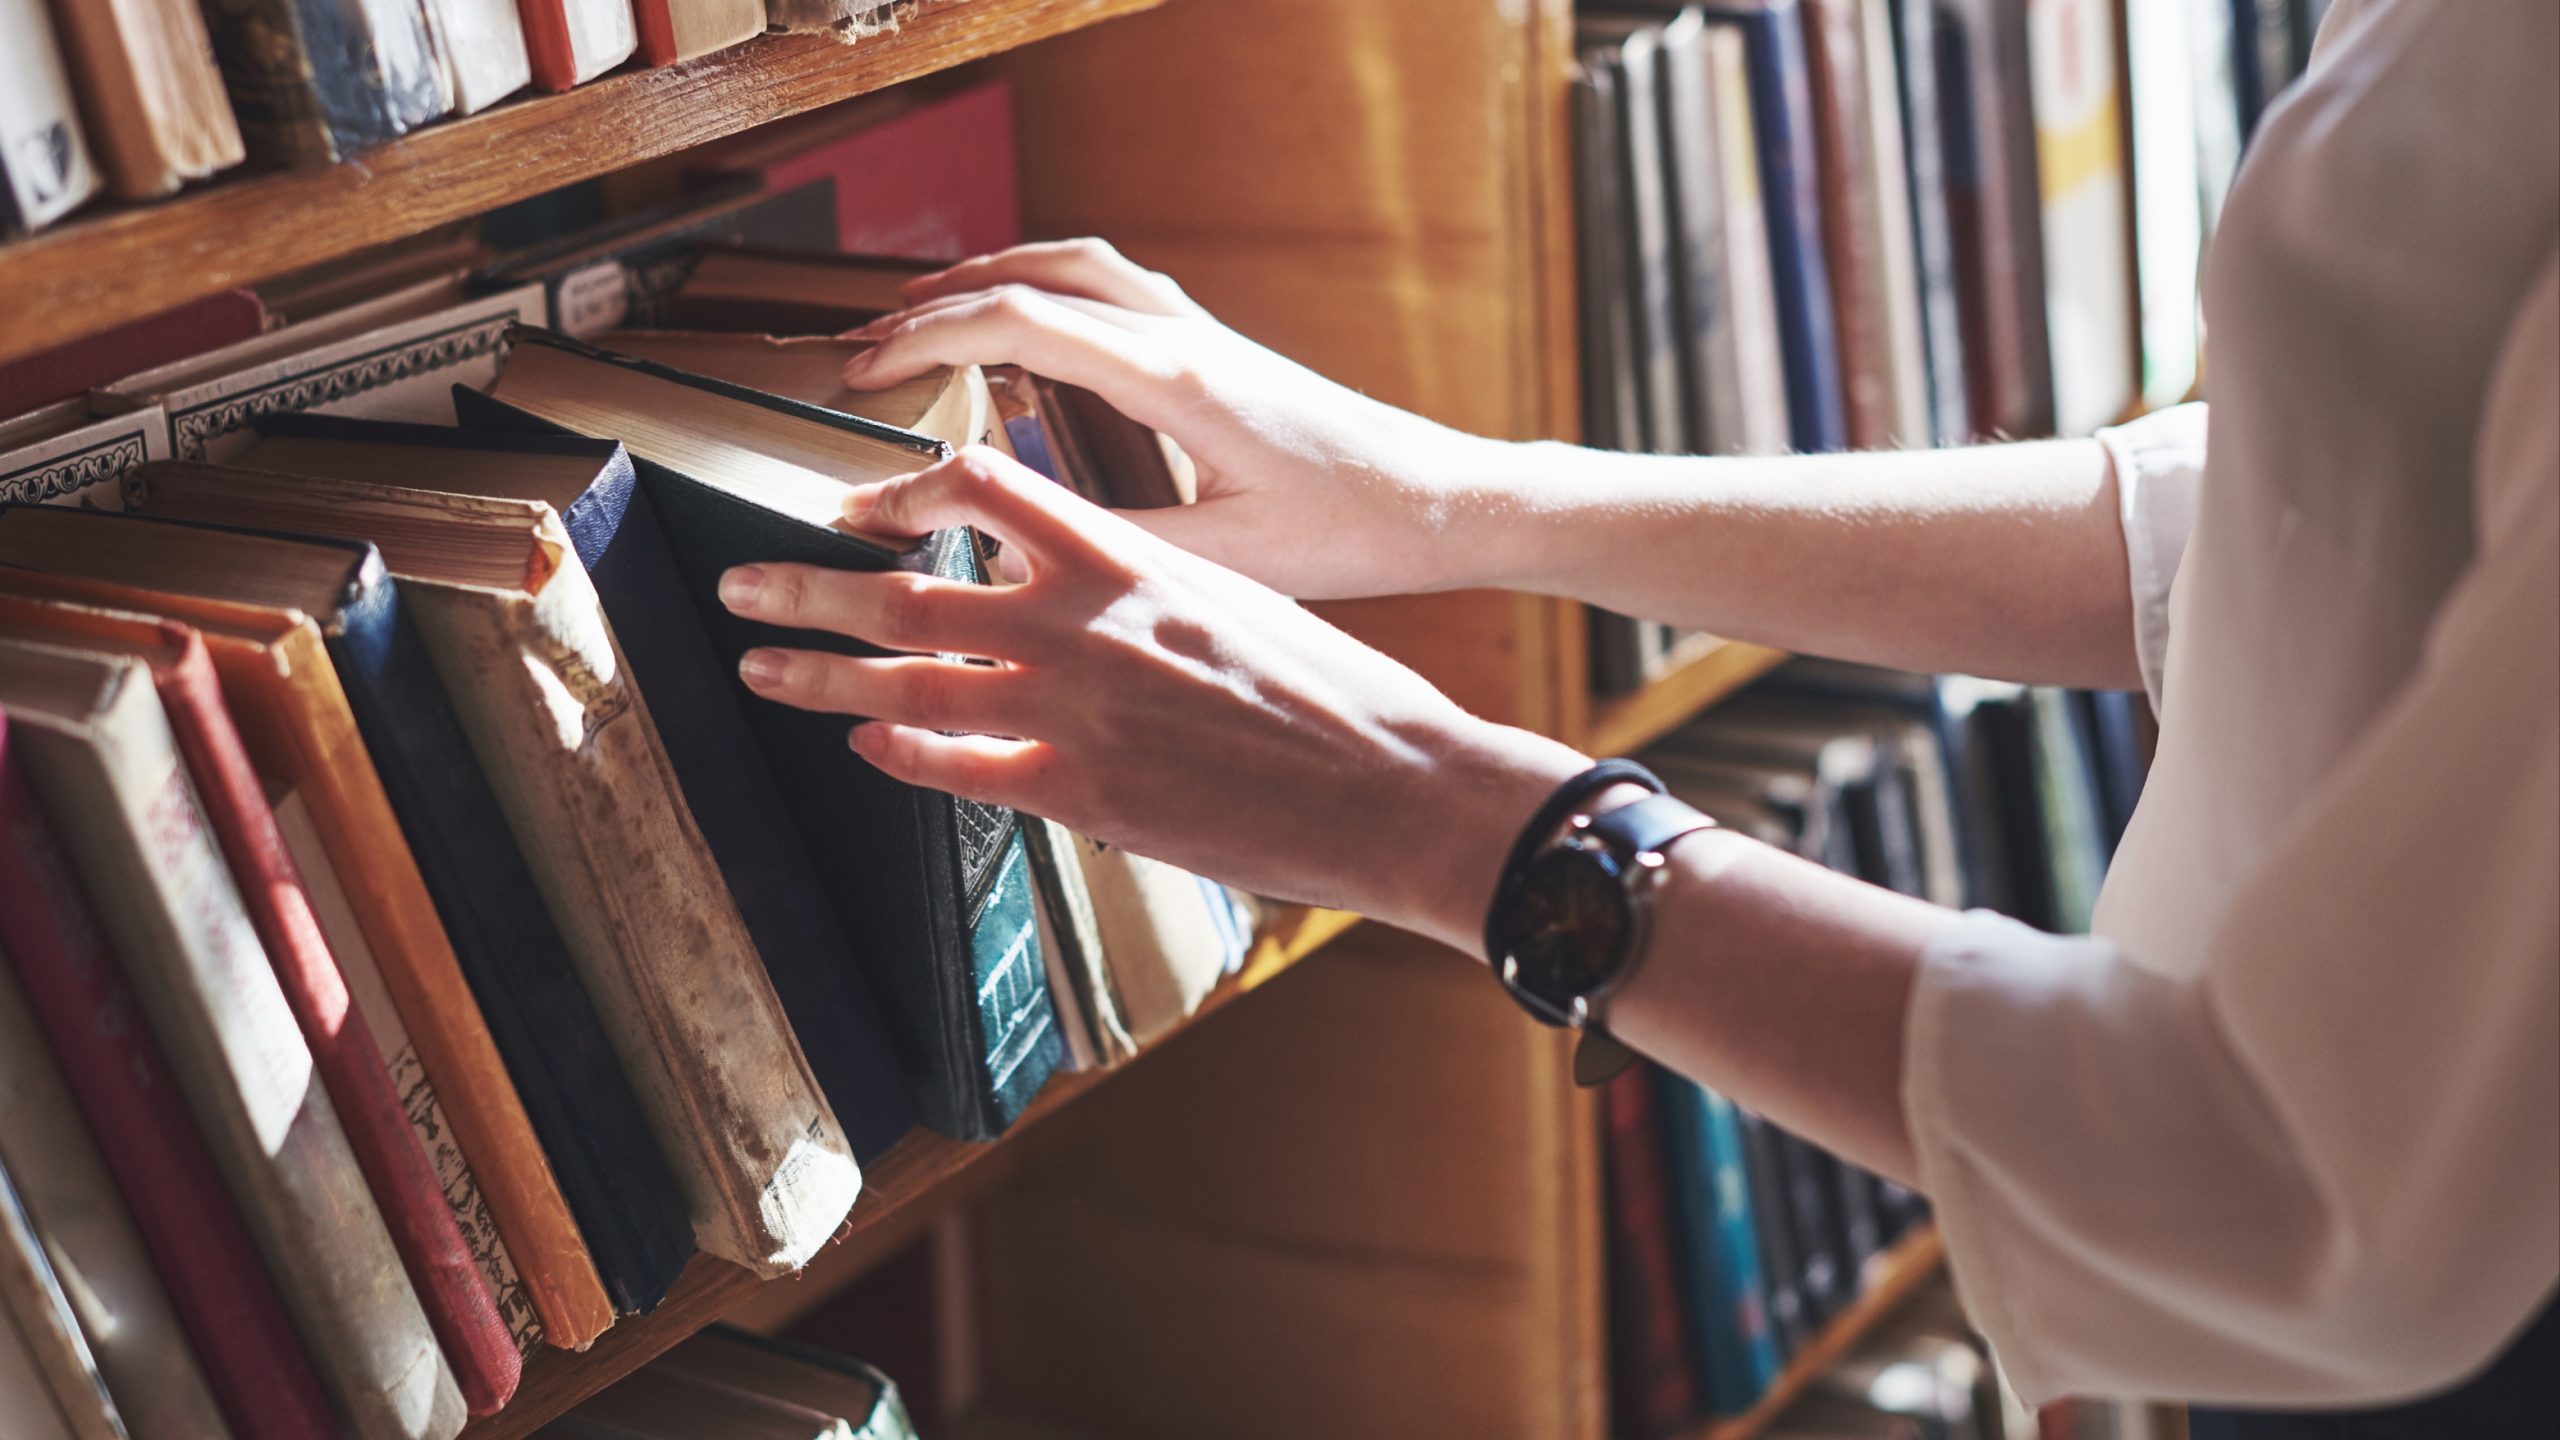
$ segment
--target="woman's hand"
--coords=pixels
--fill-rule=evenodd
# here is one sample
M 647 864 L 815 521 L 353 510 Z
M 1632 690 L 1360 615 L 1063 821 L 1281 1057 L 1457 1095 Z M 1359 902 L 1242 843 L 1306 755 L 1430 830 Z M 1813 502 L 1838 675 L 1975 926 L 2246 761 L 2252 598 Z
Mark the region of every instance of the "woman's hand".
M 945 364 L 1016 364 L 1049 378 L 1091 389 L 1122 413 L 1175 439 L 1199 470 L 1197 505 L 1127 514 L 1129 521 L 1189 550 L 1300 598 L 1323 599 L 1460 587 L 1482 579 L 1471 567 L 1485 552 L 1465 534 L 1470 523 L 1505 511 L 1504 471 L 1518 467 L 1514 447 L 1462 434 L 1353 392 L 1242 337 L 1207 314 L 1164 275 L 1142 269 L 1100 240 L 1024 245 L 909 282 L 909 308 L 853 333 L 878 343 L 844 373 L 853 388 L 881 388 Z
M 1416 674 L 1336 630 L 1263 585 L 1192 554 L 1072 495 L 992 450 L 973 449 L 928 471 L 854 490 L 847 516 L 865 530 L 905 537 L 968 524 L 997 538 L 1028 567 L 1024 584 L 987 588 L 906 573 L 866 574 L 784 564 L 741 566 L 724 577 L 720 594 L 734 612 L 782 626 L 835 631 L 903 653 L 869 660 L 782 649 L 750 652 L 740 672 L 758 695 L 804 708 L 870 717 L 850 732 L 856 752 L 898 779 L 1050 817 L 1084 834 L 1266 894 L 1352 909 L 1473 951 L 1505 850 L 1547 792 L 1587 762 L 1566 746 L 1470 716 Z M 990 667 L 937 657 L 951 653 L 998 660 Z

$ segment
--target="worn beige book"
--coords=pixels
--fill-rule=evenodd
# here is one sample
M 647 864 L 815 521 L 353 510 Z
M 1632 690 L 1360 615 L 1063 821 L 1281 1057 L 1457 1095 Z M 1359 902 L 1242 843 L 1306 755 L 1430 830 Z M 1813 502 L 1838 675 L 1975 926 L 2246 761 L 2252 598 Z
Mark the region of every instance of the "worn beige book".
M 1226 971 L 1232 942 L 1209 908 L 1200 880 L 1189 872 L 1080 836 L 1070 837 L 1091 897 L 1108 972 L 1128 1034 L 1140 1045 L 1153 1042 L 1192 1014 Z
M 0 640 L 0 704 L 9 710 L 12 747 L 25 746 L 30 780 L 117 952 L 129 966 L 146 1014 L 335 1408 L 359 1440 L 451 1440 L 466 1419 L 463 1401 L 316 1073 L 315 1064 L 218 850 L 144 663 Z
M 1101 924 L 1072 833 L 1055 822 L 1025 814 L 1021 830 L 1030 855 L 1037 898 L 1036 919 L 1053 1002 L 1074 1069 L 1111 1067 L 1135 1054 L 1138 1046 L 1126 1026 L 1107 964 Z
M 553 509 L 539 502 L 436 493 L 348 481 L 171 462 L 143 471 L 146 514 L 368 540 L 377 544 L 639 1097 L 684 1188 L 702 1250 L 768 1276 L 804 1265 L 848 1215 L 860 1174 L 836 1118 L 816 1083 L 720 871 L 690 813 L 592 585 Z
M 0 1164 L 17 1182 L 25 1210 L 132 1440 L 229 1440 L 230 1434 L 131 1218 L 13 975 L 0 964 Z

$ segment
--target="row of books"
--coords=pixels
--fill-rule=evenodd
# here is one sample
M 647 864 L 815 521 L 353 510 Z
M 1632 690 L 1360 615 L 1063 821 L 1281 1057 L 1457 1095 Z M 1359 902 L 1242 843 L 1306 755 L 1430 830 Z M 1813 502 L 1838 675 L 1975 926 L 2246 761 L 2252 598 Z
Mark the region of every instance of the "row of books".
M 1644 757 L 1677 793 L 1732 828 L 1871 882 L 1950 906 L 1996 908 L 2053 929 L 2085 928 L 2105 861 L 2138 793 L 2144 756 L 2129 714 L 2102 712 L 2100 701 L 2132 701 L 1958 679 L 1910 676 L 1829 662 L 1799 661 L 1654 746 Z M 1921 1213 L 1914 1198 L 1677 1076 L 1637 1069 L 1607 1092 L 1615 1385 L 1622 1434 L 1666 1434 L 1700 1414 L 1735 1415 L 1756 1403 L 1808 1337 L 1855 1298 L 1872 1259 Z
M 630 62 L 661 67 L 727 49 L 769 29 L 857 32 L 885 21 L 889 0 L 148 0 L 111 4 L 79 0 L 0 0 L 0 234 L 42 228 L 101 192 L 126 200 L 156 198 L 243 162 L 280 167 L 330 164 L 451 115 L 470 115 L 529 88 L 564 91 Z
M 2203 255 L 2246 135 L 2271 96 L 2304 65 L 2321 0 L 1716 0 L 1690 5 L 1628 1 L 1581 12 L 1575 112 L 1585 437 L 1601 447 L 1674 454 L 1759 454 L 1909 447 L 2090 432 L 2135 408 L 2184 399 L 2199 377 L 2198 287 Z M 1622 694 L 1677 666 L 1688 652 L 1678 631 L 1621 617 L 1596 616 L 1591 640 L 1595 689 Z
M 1005 445 L 1068 486 L 1124 504 L 1180 499 L 1178 456 L 1089 397 L 1010 372 L 944 371 L 876 395 L 844 391 L 845 327 L 880 311 L 923 263 L 738 244 L 835 217 L 825 182 L 770 194 L 724 189 L 455 276 L 436 247 L 270 288 L 257 303 L 287 323 L 56 402 L 0 432 L 0 977 L 21 1009 L 0 1011 L 12 1087 L 0 1109 L 0 1162 L 33 1237 L 7 1251 L 44 1282 L 4 1293 L 47 1383 L 30 1402 L 75 1434 L 435 1437 L 504 1404 L 531 1344 L 578 1348 L 664 1297 L 697 1251 L 769 1275 L 800 1265 L 843 1224 L 865 1165 L 921 1122 L 961 1139 L 999 1134 L 1059 1067 L 1115 1064 L 1179 1023 L 1246 954 L 1251 916 L 1226 890 L 1036 820 L 892 783 L 844 749 L 845 720 L 762 702 L 736 682 L 738 657 L 760 643 L 872 653 L 850 641 L 741 622 L 714 594 L 731 564 L 776 560 L 987 579 L 976 539 L 960 530 L 893 552 L 842 527 L 844 485 L 915 469 L 967 442 Z M 697 328 L 602 328 L 641 318 Z

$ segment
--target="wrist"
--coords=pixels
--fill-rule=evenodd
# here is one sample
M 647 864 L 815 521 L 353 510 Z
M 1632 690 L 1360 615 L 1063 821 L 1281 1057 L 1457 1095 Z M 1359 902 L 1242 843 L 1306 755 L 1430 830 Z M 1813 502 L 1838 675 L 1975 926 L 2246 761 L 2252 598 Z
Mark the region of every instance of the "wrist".
M 1510 848 L 1541 805 L 1561 783 L 1588 768 L 1592 761 L 1573 748 L 1534 733 L 1469 718 L 1468 729 L 1443 739 L 1421 794 L 1395 809 L 1413 823 L 1394 843 L 1403 863 L 1394 868 L 1404 882 L 1389 899 L 1394 913 L 1377 915 L 1481 959 L 1483 922 Z
M 1530 588 L 1518 582 L 1543 570 L 1542 553 L 1554 544 L 1555 534 L 1539 520 L 1551 504 L 1540 478 L 1558 473 L 1559 456 L 1573 448 L 1552 442 L 1505 441 L 1451 431 L 1432 472 L 1430 508 L 1424 550 L 1429 569 L 1422 578 L 1425 589 Z

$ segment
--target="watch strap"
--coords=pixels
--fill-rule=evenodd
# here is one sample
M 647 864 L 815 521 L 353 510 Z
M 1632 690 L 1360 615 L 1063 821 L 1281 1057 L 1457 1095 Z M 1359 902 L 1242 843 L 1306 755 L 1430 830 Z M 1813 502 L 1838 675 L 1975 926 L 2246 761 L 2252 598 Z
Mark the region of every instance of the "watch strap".
M 1608 811 L 1592 818 L 1587 829 L 1614 850 L 1629 855 L 1660 851 L 1683 836 L 1712 827 L 1714 822 L 1680 799 L 1667 794 L 1659 794 Z

